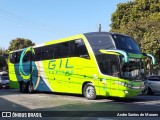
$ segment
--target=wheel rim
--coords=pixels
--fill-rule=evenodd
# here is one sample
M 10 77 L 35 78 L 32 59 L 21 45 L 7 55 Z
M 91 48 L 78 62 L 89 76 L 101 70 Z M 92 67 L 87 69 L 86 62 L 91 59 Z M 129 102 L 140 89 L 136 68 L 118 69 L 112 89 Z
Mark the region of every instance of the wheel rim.
M 33 87 L 30 83 L 28 90 L 29 88 L 29 92 L 32 93 L 33 89 Z
M 86 89 L 86 94 L 87 98 L 93 98 L 91 97 L 95 96 L 95 91 L 93 86 L 88 86 Z
M 29 92 L 31 92 L 31 85 L 29 85 Z

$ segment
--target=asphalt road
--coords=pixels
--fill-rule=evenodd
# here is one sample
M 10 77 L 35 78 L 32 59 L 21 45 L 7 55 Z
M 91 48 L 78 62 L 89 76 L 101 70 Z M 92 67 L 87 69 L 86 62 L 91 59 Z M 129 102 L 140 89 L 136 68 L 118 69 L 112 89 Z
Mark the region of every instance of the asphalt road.
M 140 115 L 139 111 L 147 114 L 149 111 L 156 115 L 157 111 L 160 111 L 160 94 L 158 94 L 150 96 L 138 96 L 134 98 L 126 99 L 122 99 L 106 97 L 99 97 L 98 99 L 94 100 L 88 100 L 86 99 L 82 96 L 78 95 L 50 93 L 44 93 L 24 94 L 19 92 L 18 90 L 14 89 L 0 89 L 0 111 L 16 111 L 20 112 L 27 111 L 38 112 L 43 111 L 52 111 L 47 113 L 51 116 L 57 116 L 52 118 L 52 120 L 54 119 L 65 120 L 71 119 L 72 120 L 78 119 L 87 120 L 116 120 L 121 119 L 119 120 L 138 119 L 142 119 L 146 120 L 147 119 L 149 120 L 160 119 L 160 115 L 159 117 L 138 117 L 137 118 L 135 114 L 133 116 L 127 117 L 123 116 L 119 117 L 109 117 L 104 115 L 105 111 L 106 113 L 107 114 L 111 114 L 115 112 L 116 114 L 120 114 L 124 113 L 123 115 L 131 113 L 138 113 Z M 44 119 L 45 117 L 41 116 L 44 118 L 37 118 L 38 120 L 40 119 Z M 91 116 L 85 116 L 89 114 L 91 114 Z M 22 119 L 18 117 L 16 120 Z M 10 118 L 2 118 L 5 119 L 12 119 Z M 95 116 L 93 115 L 92 117 L 92 114 L 96 114 Z M 23 119 L 27 119 L 29 118 L 25 118 Z

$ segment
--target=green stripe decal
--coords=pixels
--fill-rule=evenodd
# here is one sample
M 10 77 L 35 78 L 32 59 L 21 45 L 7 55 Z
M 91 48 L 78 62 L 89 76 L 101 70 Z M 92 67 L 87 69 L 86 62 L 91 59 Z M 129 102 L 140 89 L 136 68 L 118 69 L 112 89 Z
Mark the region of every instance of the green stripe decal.
M 151 57 L 152 61 L 152 64 L 155 65 L 156 63 L 156 61 L 153 55 L 149 54 L 146 55 L 149 57 Z
M 100 52 L 108 54 L 112 54 L 123 55 L 124 56 L 124 60 L 126 63 L 129 62 L 129 57 L 127 53 L 128 52 L 124 52 L 126 51 L 115 49 L 117 50 L 112 49 L 114 50 L 108 49 L 110 50 L 105 50 L 101 49 Z

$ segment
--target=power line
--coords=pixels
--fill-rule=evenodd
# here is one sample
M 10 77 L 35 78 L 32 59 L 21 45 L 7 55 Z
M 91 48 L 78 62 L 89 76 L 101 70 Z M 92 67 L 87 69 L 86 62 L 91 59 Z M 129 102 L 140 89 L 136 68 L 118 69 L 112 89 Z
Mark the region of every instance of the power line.
M 21 17 L 10 12 L 1 8 L 0 9 L 0 14 L 1 14 L 7 17 L 9 21 L 11 21 L 15 23 L 16 22 L 17 23 L 28 27 L 31 28 L 42 31 L 53 32 L 52 30 L 47 28 L 48 27 L 50 27 L 48 25 L 40 24 L 39 24 L 36 22 L 34 22 L 31 20 L 30 19 Z

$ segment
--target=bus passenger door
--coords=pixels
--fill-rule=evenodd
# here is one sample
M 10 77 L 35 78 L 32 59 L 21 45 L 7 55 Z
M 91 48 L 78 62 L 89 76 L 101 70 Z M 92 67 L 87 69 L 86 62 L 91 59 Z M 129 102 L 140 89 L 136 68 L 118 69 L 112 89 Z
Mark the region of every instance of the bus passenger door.
M 110 63 L 110 75 L 111 75 L 110 79 L 111 77 L 110 81 L 110 85 L 111 91 L 110 89 L 111 95 L 112 96 L 120 96 L 121 93 L 119 91 L 119 83 L 120 71 L 119 67 L 118 60 L 117 61 L 115 57 L 115 60 L 111 60 Z
M 97 59 L 101 74 L 100 72 L 99 74 L 99 78 L 100 80 L 99 85 L 100 95 L 111 96 L 117 94 L 118 90 L 119 90 L 118 85 L 116 82 L 118 83 L 119 80 L 119 74 L 120 76 L 119 69 L 119 68 L 117 56 L 113 55 L 103 54 L 95 56 L 97 57 Z

